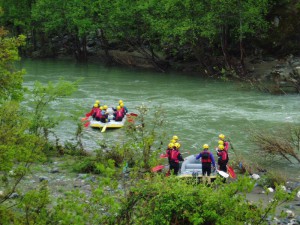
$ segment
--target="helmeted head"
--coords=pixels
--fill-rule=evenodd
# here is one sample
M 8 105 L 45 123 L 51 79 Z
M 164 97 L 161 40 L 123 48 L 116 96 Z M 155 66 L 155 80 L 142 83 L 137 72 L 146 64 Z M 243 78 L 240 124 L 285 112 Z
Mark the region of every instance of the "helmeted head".
M 219 145 L 218 148 L 220 150 L 224 150 L 224 145 Z
M 174 146 L 177 150 L 178 149 L 180 148 L 180 144 L 179 143 L 175 143 Z
M 100 109 L 103 110 L 104 109 L 103 106 L 100 106 Z
M 220 134 L 219 137 L 220 140 L 224 140 L 225 139 L 225 135 L 224 134 Z
M 169 142 L 173 143 L 176 143 L 176 140 L 173 139 Z
M 174 143 L 169 143 L 168 146 L 169 149 L 173 149 L 174 147 Z
M 121 100 L 119 100 L 119 104 L 123 103 L 123 101 Z
M 94 106 L 96 109 L 98 106 L 98 104 L 95 103 Z
M 118 105 L 116 109 L 119 110 L 122 108 L 119 106 Z
M 120 107 L 123 108 L 124 107 L 124 103 L 122 103 L 124 102 L 120 103 Z
M 104 110 L 108 109 L 108 107 L 109 106 L 105 105 L 103 107 Z
M 100 102 L 101 101 L 97 100 L 96 99 L 95 104 L 100 104 Z
M 221 140 L 219 140 L 218 143 L 218 145 L 224 145 L 224 142 Z
M 178 136 L 174 135 L 172 139 L 174 139 L 176 141 L 179 139 Z
M 203 147 L 203 149 L 209 149 L 209 145 L 208 144 L 204 144 Z

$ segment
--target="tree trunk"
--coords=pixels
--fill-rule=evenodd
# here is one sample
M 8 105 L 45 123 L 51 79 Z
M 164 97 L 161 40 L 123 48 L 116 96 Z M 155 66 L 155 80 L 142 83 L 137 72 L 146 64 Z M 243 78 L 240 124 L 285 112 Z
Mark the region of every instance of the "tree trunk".
M 221 46 L 224 58 L 224 62 L 225 62 L 226 69 L 232 69 L 231 66 L 230 60 L 230 56 L 228 52 L 228 38 L 227 40 L 228 34 L 228 30 L 227 25 L 223 25 L 221 28 Z

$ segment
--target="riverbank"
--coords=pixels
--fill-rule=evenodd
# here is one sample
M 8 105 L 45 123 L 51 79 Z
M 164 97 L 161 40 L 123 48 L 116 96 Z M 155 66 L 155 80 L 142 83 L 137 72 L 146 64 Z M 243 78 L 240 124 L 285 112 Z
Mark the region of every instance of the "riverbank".
M 87 196 L 91 196 L 92 192 L 98 185 L 102 178 L 101 175 L 76 172 L 79 162 L 82 162 L 83 158 L 74 157 L 65 155 L 61 157 L 51 157 L 47 162 L 40 164 L 34 164 L 31 169 L 32 172 L 24 178 L 19 187 L 20 192 L 13 193 L 11 198 L 18 198 L 28 191 L 34 189 L 44 182 L 47 182 L 47 184 L 50 196 L 54 205 L 58 198 L 64 198 L 68 192 L 77 190 L 81 193 L 83 193 Z M 276 218 L 268 218 L 269 224 L 300 224 L 300 195 L 290 202 L 287 202 L 279 206 L 276 211 Z M 252 192 L 247 194 L 247 199 L 254 204 L 262 202 L 263 206 L 272 201 L 274 194 L 272 191 L 268 193 L 263 187 L 256 185 Z M 285 187 L 287 192 L 289 192 L 300 187 L 300 175 L 297 181 L 287 182 Z M 126 181 L 122 180 L 117 187 L 120 191 L 124 190 Z M 127 175 L 123 173 L 123 177 L 128 183 Z M 283 217 L 279 217 L 282 212 L 287 214 Z M 230 180 L 230 182 L 235 182 L 234 180 Z M 108 186 L 107 189 L 111 189 Z

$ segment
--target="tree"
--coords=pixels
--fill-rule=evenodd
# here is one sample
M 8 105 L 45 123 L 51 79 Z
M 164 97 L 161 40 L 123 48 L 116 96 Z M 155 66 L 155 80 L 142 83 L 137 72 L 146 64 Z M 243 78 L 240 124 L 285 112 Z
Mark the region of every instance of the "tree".
M 66 35 L 72 43 L 71 50 L 75 57 L 79 61 L 87 61 L 87 51 L 86 47 L 87 41 L 87 37 L 91 32 L 95 33 L 96 29 L 96 24 L 93 23 L 92 0 L 85 1 L 77 0 L 70 1 L 58 0 L 37 0 L 33 7 L 32 14 L 33 20 L 37 23 L 42 27 L 42 31 L 51 36 L 58 35 L 62 37 Z
M 22 87 L 23 77 L 24 71 L 16 71 L 14 68 L 14 62 L 20 59 L 18 55 L 18 47 L 24 45 L 25 36 L 21 35 L 16 38 L 12 37 L 8 37 L 8 32 L 4 29 L 0 27 L 0 104 L 4 100 L 16 100 L 22 98 Z

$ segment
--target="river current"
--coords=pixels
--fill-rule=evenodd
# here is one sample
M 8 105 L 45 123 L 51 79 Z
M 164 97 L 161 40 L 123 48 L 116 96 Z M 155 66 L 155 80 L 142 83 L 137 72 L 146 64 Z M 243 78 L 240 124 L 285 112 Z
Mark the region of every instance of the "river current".
M 70 97 L 61 99 L 50 105 L 49 113 L 61 113 L 68 117 L 62 120 L 56 131 L 62 141 L 68 140 L 74 135 L 76 127 L 76 119 L 80 119 L 84 114 L 90 110 L 95 100 L 100 100 L 102 105 L 116 106 L 119 99 L 123 100 L 130 112 L 137 112 L 136 107 L 144 104 L 150 107 L 161 106 L 166 113 L 165 118 L 168 122 L 167 129 L 169 136 L 165 141 L 166 145 L 174 134 L 179 136 L 184 151 L 188 150 L 193 154 L 198 153 L 205 142 L 214 148 L 217 144 L 218 134 L 222 133 L 229 137 L 233 144 L 236 151 L 241 151 L 247 157 L 253 157 L 252 151 L 255 147 L 250 140 L 250 130 L 262 131 L 278 129 L 288 124 L 300 124 L 300 95 L 286 95 L 276 96 L 254 90 L 244 89 L 237 83 L 211 79 L 205 79 L 191 74 L 171 73 L 159 73 L 134 69 L 122 68 L 110 68 L 97 63 L 78 64 L 72 60 L 22 60 L 19 65 L 27 71 L 24 77 L 24 85 L 29 88 L 33 87 L 35 80 L 45 84 L 50 81 L 55 82 L 62 77 L 67 81 L 74 81 L 80 79 L 78 91 Z M 115 139 L 123 133 L 122 129 L 104 133 L 88 128 L 84 132 L 85 149 L 92 150 L 97 146 L 97 140 L 108 139 Z M 287 172 L 298 173 L 299 165 L 286 162 L 277 162 L 276 166 Z M 72 120 L 75 110 L 81 115 Z M 26 99 L 24 104 L 28 103 L 31 99 Z M 257 161 L 257 155 L 252 159 Z

